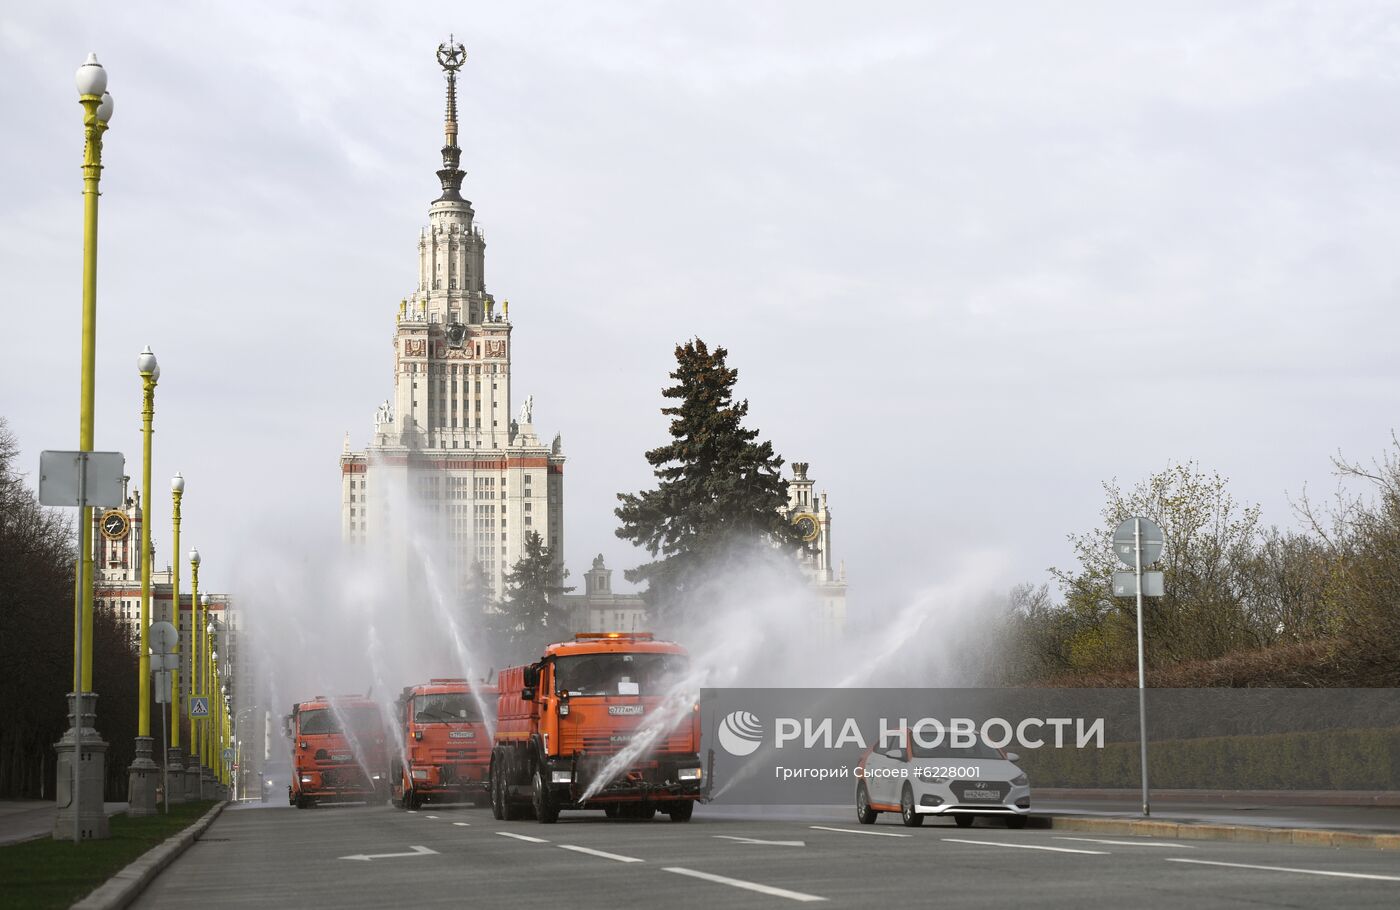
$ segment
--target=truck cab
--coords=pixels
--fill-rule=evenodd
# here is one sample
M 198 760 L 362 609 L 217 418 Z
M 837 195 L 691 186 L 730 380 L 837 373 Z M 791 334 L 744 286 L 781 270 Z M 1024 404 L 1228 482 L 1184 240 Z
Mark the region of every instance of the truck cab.
M 490 756 L 498 695 L 496 687 L 480 683 L 473 685 L 464 678 L 439 678 L 422 685 L 404 688 L 396 704 L 397 734 L 402 737 L 402 751 L 391 763 L 390 778 L 393 802 L 404 809 L 415 809 L 427 802 L 452 802 L 470 800 L 484 806 L 488 793 Z
M 499 710 L 490 770 L 492 810 L 496 818 L 513 818 L 530 810 L 541 823 L 556 822 L 560 809 L 602 809 L 611 817 L 650 818 L 659 810 L 677 822 L 689 821 L 707 775 L 700 756 L 700 714 L 692 696 L 680 691 L 689 671 L 687 653 L 678 643 L 655 640 L 650 633 L 580 633 L 571 641 L 550 645 L 536 663 L 503 670 L 498 679 Z
M 292 778 L 288 791 L 289 803 L 299 808 L 308 808 L 322 802 L 383 801 L 388 795 L 387 733 L 379 705 L 367 698 L 353 696 L 318 696 L 313 700 L 296 704 L 285 718 L 285 731 L 292 741 Z

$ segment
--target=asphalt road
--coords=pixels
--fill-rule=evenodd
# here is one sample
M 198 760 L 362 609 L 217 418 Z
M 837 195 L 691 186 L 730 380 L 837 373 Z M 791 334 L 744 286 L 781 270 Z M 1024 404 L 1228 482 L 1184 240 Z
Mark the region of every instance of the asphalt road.
M 538 907 L 779 907 L 820 900 L 839 906 L 912 905 L 1077 907 L 1389 907 L 1400 906 L 1400 854 L 1377 851 L 1123 837 L 1073 837 L 1042 829 L 1013 830 L 980 822 L 969 830 L 930 820 L 920 829 L 905 829 L 885 815 L 875 827 L 861 827 L 851 818 L 780 820 L 705 817 L 703 807 L 691 822 L 607 820 L 599 813 L 565 813 L 557 825 L 494 821 L 487 809 L 427 808 L 412 814 L 388 807 L 347 806 L 302 810 L 272 806 L 227 809 L 201 840 L 159 876 L 135 905 L 142 908 L 483 906 Z

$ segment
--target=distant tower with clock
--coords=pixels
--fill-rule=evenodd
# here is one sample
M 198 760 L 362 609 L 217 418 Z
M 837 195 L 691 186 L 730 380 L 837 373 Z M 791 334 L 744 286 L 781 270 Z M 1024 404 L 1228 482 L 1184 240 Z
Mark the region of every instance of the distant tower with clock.
M 523 553 L 526 536 L 535 531 L 552 550 L 562 572 L 564 459 L 560 436 L 543 443 L 533 424 L 533 395 L 512 412 L 511 375 L 512 326 L 508 300 L 498 307 L 484 280 L 485 242 L 470 202 L 462 196 L 456 93 L 457 74 L 466 58 L 463 46 L 451 40 L 438 48 L 437 57 L 447 82 L 445 137 L 440 171 L 441 194 L 430 206 L 427 225 L 418 238 L 418 276 L 414 292 L 398 304 L 393 339 L 394 393 L 378 407 L 370 443 L 361 451 L 351 451 L 348 433 L 342 456 L 342 539 L 371 549 L 400 567 L 438 565 L 438 581 L 465 587 L 482 574 L 494 597 L 502 596 L 506 575 Z
M 797 529 L 806 548 L 799 556 L 801 567 L 813 592 L 819 600 L 821 615 L 820 628 L 826 633 L 837 636 L 843 634 L 846 620 L 846 580 L 844 563 L 838 567 L 833 564 L 831 518 L 826 491 L 816 494 L 814 481 L 808 477 L 809 463 L 793 462 L 794 477 L 788 483 L 788 516 Z
M 147 514 L 147 504 L 142 491 L 129 490 L 129 478 L 123 477 L 122 505 L 100 511 L 97 515 L 93 554 L 94 578 L 94 602 L 98 608 L 108 611 L 125 626 L 134 640 L 140 636 L 141 556 L 140 549 L 141 530 Z M 151 578 L 151 621 L 169 621 L 171 616 L 171 573 L 168 567 L 158 571 L 153 560 Z M 152 541 L 152 554 L 156 550 Z

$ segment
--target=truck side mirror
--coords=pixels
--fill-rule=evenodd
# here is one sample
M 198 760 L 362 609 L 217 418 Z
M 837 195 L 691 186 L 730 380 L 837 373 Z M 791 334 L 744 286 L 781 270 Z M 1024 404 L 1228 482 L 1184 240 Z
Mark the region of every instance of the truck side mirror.
M 534 701 L 536 693 L 534 687 L 530 686 L 527 686 L 522 689 L 521 696 L 524 701 Z
M 523 682 L 525 687 L 533 689 L 538 685 L 539 679 L 539 667 L 536 665 L 531 665 L 524 668 L 523 673 Z

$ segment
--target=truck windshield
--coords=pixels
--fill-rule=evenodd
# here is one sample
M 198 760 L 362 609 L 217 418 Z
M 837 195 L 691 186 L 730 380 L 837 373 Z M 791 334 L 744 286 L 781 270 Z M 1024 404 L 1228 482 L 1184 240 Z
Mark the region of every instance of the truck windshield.
M 381 723 L 378 709 L 371 706 L 344 707 L 338 710 L 327 708 L 302 711 L 299 715 L 298 725 L 301 735 L 337 734 L 342 732 L 342 719 L 348 721 L 355 733 L 366 733 L 378 731 Z
M 439 693 L 414 696 L 414 723 L 454 722 L 459 723 L 479 723 L 483 721 L 481 704 L 476 697 L 468 693 Z M 493 706 L 488 704 L 488 711 Z
M 688 659 L 684 655 L 672 653 L 638 653 L 602 652 L 602 653 L 562 656 L 555 659 L 555 691 L 575 696 L 626 695 L 663 695 L 684 678 L 688 668 Z

